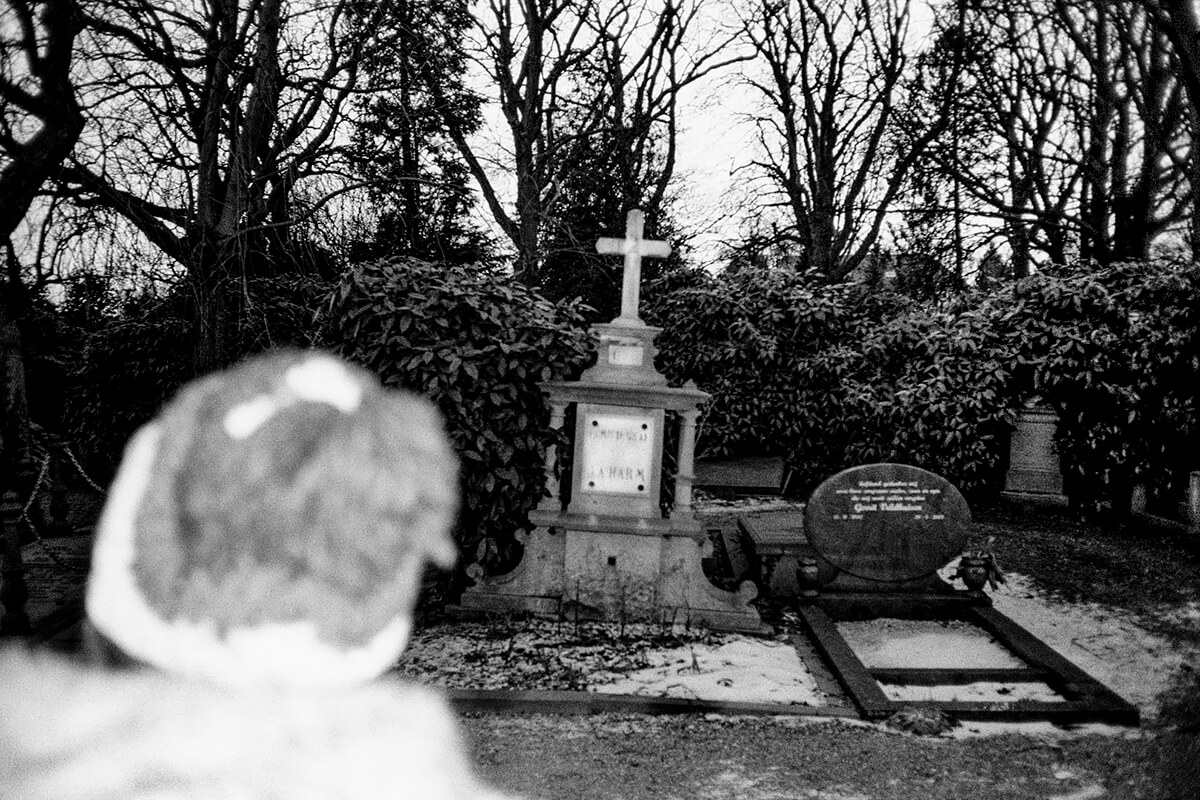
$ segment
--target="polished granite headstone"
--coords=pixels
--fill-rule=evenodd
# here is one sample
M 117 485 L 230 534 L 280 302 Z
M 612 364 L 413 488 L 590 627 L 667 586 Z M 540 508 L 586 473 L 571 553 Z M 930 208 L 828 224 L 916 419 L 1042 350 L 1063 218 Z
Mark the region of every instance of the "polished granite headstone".
M 887 463 L 858 466 L 836 474 L 817 487 L 805 508 L 805 529 L 808 540 L 819 557 L 820 581 L 830 588 L 885 591 L 929 589 L 940 582 L 937 571 L 960 554 L 966 544 L 971 516 L 965 499 L 949 481 L 929 471 L 904 464 Z

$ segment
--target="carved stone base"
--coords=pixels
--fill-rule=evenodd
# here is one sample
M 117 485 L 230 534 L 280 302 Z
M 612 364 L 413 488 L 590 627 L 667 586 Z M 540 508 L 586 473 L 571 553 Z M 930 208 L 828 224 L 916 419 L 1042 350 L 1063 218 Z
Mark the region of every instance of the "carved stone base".
M 569 527 L 538 527 L 527 537 L 522 561 L 507 574 L 485 577 L 476 575 L 477 584 L 464 592 L 460 602 L 461 608 L 482 611 L 522 611 L 554 618 L 656 623 L 704 627 L 712 630 L 768 632 L 752 602 L 758 594 L 752 581 L 744 581 L 735 593 L 715 587 L 703 573 L 704 543 L 699 541 L 695 524 L 673 527 L 669 520 L 647 527 L 631 525 L 632 520 L 591 516 L 576 518 L 561 514 L 556 521 L 577 523 Z

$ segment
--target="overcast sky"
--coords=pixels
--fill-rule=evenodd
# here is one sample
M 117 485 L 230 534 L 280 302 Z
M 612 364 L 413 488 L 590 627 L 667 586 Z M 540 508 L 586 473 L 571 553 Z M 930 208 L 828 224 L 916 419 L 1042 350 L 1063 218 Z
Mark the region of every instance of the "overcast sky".
M 692 242 L 692 254 L 695 264 L 714 266 L 719 254 L 721 242 L 735 240 L 739 231 L 739 219 L 746 195 L 748 174 L 733 174 L 754 157 L 754 130 L 744 117 L 752 108 L 752 95 L 746 88 L 737 86 L 739 76 L 752 67 L 743 62 L 691 87 L 684 96 L 680 111 L 681 124 L 676 173 L 676 218 L 696 235 Z M 915 54 L 927 35 L 931 19 L 930 4 L 925 0 L 913 0 L 910 40 Z M 494 104 L 485 111 L 489 129 L 479 135 L 494 141 L 503 119 Z M 509 200 L 515 192 L 515 179 L 496 168 L 492 173 L 495 186 L 503 187 Z M 507 243 L 481 202 L 476 212 L 482 224 L 494 233 L 499 244 L 504 247 Z M 487 97 L 493 95 L 496 89 L 489 79 L 482 79 L 481 86 Z M 718 11 L 724 4 L 711 3 L 710 8 Z

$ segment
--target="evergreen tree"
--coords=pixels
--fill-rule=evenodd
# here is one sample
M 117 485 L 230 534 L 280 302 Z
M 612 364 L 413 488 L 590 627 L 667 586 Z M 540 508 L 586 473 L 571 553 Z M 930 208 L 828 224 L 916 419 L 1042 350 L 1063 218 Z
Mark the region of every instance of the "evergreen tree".
M 467 219 L 475 200 L 468 184 L 469 174 L 446 130 L 445 115 L 450 115 L 461 130 L 471 133 L 479 129 L 481 99 L 464 85 L 466 63 L 462 43 L 471 19 L 466 0 L 399 0 L 390 8 L 383 26 L 362 32 L 372 41 L 362 67 L 368 76 L 365 99 L 360 103 L 351 156 L 355 169 L 369 184 L 368 194 L 378 213 L 373 241 L 363 244 L 356 255 L 364 257 L 398 254 L 463 263 L 487 259 L 491 248 L 487 236 Z M 439 82 L 439 98 L 434 98 L 423 83 L 432 76 Z
M 561 210 L 547 236 L 546 255 L 539 284 L 542 293 L 550 299 L 582 298 L 593 321 L 607 322 L 620 314 L 622 263 L 618 257 L 596 253 L 597 238 L 624 236 L 627 211 L 640 208 L 646 215 L 645 237 L 671 242 L 672 254 L 666 259 L 647 259 L 642 262 L 643 286 L 682 265 L 677 230 L 670 213 L 671 199 L 669 193 L 659 191 L 659 183 L 669 179 L 661 133 L 646 115 L 627 114 L 622 118 L 623 103 L 609 103 L 613 111 L 603 126 L 594 126 L 590 135 L 578 137 L 571 165 L 557 185 L 556 203 Z M 599 81 L 584 82 L 584 91 L 600 98 L 607 88 Z

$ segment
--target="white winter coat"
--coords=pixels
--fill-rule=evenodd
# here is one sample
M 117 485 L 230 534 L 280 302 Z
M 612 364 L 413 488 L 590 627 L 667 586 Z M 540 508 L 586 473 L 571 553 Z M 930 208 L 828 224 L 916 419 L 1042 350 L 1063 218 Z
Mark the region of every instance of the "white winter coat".
M 384 679 L 361 687 L 334 690 L 234 689 L 174 678 L 150 669 L 117 671 L 89 668 L 50 654 L 32 654 L 20 648 L 0 649 L 0 796 L 14 800 L 364 800 L 501 798 L 475 778 L 451 712 L 443 698 L 428 689 Z

